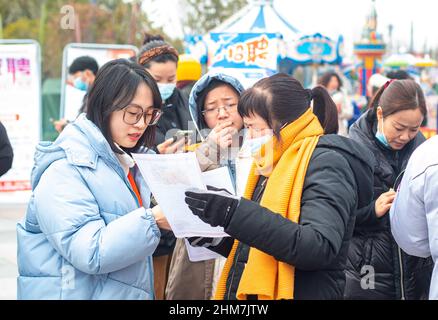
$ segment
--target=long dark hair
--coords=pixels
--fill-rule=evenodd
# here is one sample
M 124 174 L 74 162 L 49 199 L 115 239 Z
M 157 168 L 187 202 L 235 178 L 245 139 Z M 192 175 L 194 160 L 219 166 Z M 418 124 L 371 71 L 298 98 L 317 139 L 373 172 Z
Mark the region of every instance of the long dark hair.
M 285 124 L 292 122 L 297 119 L 309 109 L 313 98 L 313 112 L 317 117 L 321 124 L 326 134 L 337 133 L 338 129 L 338 118 L 336 106 L 325 88 L 318 86 L 313 89 L 304 89 L 300 82 L 294 78 L 285 74 L 280 73 L 258 81 L 253 87 L 246 90 L 241 96 L 238 106 L 239 114 L 243 117 L 247 117 L 256 114 L 265 120 L 273 131 L 276 136 L 279 137 L 281 127 Z
M 142 66 L 124 59 L 116 59 L 107 63 L 99 69 L 94 82 L 89 89 L 87 100 L 87 118 L 95 124 L 99 128 L 112 149 L 116 153 L 122 153 L 115 146 L 111 135 L 109 123 L 112 112 L 122 109 L 132 101 L 140 84 L 143 83 L 151 89 L 153 96 L 153 107 L 161 109 L 162 103 L 161 97 L 157 86 L 153 78 Z M 145 132 L 133 149 L 121 148 L 127 152 L 133 152 L 144 146 L 149 147 L 153 145 L 155 134 L 155 126 L 148 126 Z
M 372 120 L 376 120 L 377 109 L 380 105 L 382 109 L 384 117 L 391 115 L 400 111 L 409 110 L 416 110 L 418 107 L 425 118 L 427 114 L 427 109 L 424 95 L 420 86 L 413 80 L 407 79 L 403 80 L 391 80 L 381 87 L 370 102 L 369 106 L 372 110 L 369 114 Z

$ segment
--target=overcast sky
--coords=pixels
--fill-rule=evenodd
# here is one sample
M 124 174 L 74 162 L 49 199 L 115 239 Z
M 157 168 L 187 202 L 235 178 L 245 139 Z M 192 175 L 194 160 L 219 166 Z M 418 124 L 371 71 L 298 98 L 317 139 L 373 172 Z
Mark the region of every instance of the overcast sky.
M 342 34 L 345 39 L 347 54 L 351 49 L 351 44 L 360 38 L 361 31 L 372 0 L 274 0 L 274 7 L 295 27 L 304 33 L 311 33 L 318 32 L 333 37 Z M 389 23 L 394 26 L 393 31 L 394 44 L 409 48 L 411 21 L 414 22 L 414 42 L 416 50 L 422 50 L 426 41 L 428 46 L 438 47 L 438 0 L 375 0 L 378 12 L 378 29 L 387 41 Z M 180 24 L 184 10 L 181 6 L 181 0 L 166 0 L 156 1 L 152 6 L 150 0 L 143 2 L 143 8 L 149 13 L 149 17 L 158 25 L 163 25 L 169 35 L 175 37 L 182 37 L 183 32 Z

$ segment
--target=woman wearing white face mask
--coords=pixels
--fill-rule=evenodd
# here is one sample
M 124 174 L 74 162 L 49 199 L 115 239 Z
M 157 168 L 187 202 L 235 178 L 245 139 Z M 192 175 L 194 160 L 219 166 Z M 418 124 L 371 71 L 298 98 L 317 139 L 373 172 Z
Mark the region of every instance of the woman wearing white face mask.
M 163 114 L 158 123 L 156 129 L 155 145 L 157 146 L 165 141 L 166 137 L 172 136 L 171 132 L 175 133 L 176 130 L 188 130 L 188 123 L 191 119 L 188 107 L 188 98 L 179 91 L 176 87 L 177 78 L 176 76 L 177 72 L 178 54 L 177 50 L 163 40 L 162 36 L 153 36 L 146 34 L 142 47 L 137 57 L 137 62 L 144 67 L 150 73 L 157 83 L 163 102 Z
M 238 195 L 243 195 L 253 160 L 253 155 L 258 152 L 263 145 L 271 139 L 273 135 L 272 131 L 264 120 L 258 115 L 255 114 L 250 117 L 244 117 L 244 124 L 246 132 L 243 144 L 236 159 L 236 172 L 240 173 L 236 177 L 236 189 Z
M 255 138 L 252 149 L 257 149 L 271 130 L 274 135 L 255 154 L 243 197 L 237 197 L 223 191 L 194 189 L 186 191 L 186 202 L 190 210 L 202 220 L 213 226 L 222 226 L 229 237 L 214 243 L 195 239 L 194 245 L 199 244 L 228 257 L 214 296 L 218 299 L 341 299 L 345 282 L 344 267 L 356 209 L 369 203 L 372 193 L 372 172 L 365 149 L 348 139 L 334 134 L 338 128 L 336 106 L 324 88 L 318 87 L 307 91 L 296 79 L 284 74 L 277 74 L 261 80 L 243 93 L 239 101 L 238 110 L 248 130 L 248 138 Z M 309 107 L 313 100 L 313 110 Z

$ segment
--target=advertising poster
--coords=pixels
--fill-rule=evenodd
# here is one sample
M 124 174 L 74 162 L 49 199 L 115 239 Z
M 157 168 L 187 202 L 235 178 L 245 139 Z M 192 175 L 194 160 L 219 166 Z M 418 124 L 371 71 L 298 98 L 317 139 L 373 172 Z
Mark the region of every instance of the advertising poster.
M 40 51 L 38 43 L 30 40 L 16 41 L 0 41 L 0 120 L 6 128 L 14 153 L 13 167 L 5 175 L 0 178 L 0 202 L 26 202 L 30 194 L 30 178 L 35 148 L 40 139 L 41 130 L 40 126 L 41 98 L 40 63 Z
M 92 44 L 84 44 L 74 43 L 68 45 L 64 48 L 63 61 L 62 89 L 61 96 L 61 108 L 60 113 L 62 118 L 73 121 L 77 116 L 82 103 L 85 92 L 74 87 L 68 73 L 68 68 L 75 59 L 82 56 L 89 56 L 95 59 L 99 67 L 100 67 L 110 60 L 121 58 L 129 59 L 137 54 L 137 49 L 135 46 L 127 45 L 114 45 Z

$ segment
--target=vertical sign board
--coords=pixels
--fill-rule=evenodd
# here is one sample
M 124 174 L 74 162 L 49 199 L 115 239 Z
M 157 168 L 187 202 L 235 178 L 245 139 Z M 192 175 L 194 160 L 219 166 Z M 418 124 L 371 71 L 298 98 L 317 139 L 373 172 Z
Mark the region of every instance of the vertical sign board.
M 30 178 L 33 162 L 35 147 L 40 140 L 41 128 L 41 73 L 40 68 L 41 64 L 39 44 L 32 40 L 0 40 L 0 121 L 4 124 L 13 148 L 14 154 L 13 166 L 4 176 L 0 177 L 0 203 L 24 203 L 28 201 L 31 189 Z
M 270 33 L 211 33 L 209 41 L 209 51 L 211 56 L 209 70 L 221 71 L 236 77 L 246 89 L 261 79 L 277 72 L 277 65 L 279 52 L 278 47 L 278 38 L 276 34 Z
M 60 114 L 62 118 L 72 121 L 77 117 L 85 92 L 77 89 L 73 86 L 68 73 L 68 68 L 75 59 L 81 56 L 89 56 L 95 59 L 99 67 L 103 66 L 108 61 L 120 58 L 128 59 L 136 55 L 138 50 L 135 46 L 127 45 L 103 44 L 71 43 L 64 48 L 63 57 L 62 82 L 61 105 Z

